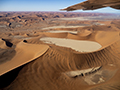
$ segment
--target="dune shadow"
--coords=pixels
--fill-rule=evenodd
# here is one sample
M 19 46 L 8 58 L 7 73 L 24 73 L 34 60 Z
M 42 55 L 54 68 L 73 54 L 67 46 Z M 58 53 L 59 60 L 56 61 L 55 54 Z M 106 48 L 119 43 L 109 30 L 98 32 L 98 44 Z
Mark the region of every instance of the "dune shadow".
M 1 76 L 0 77 L 0 90 L 3 88 L 4 88 L 11 84 L 15 79 L 20 71 L 24 66 L 21 66 L 17 68 Z

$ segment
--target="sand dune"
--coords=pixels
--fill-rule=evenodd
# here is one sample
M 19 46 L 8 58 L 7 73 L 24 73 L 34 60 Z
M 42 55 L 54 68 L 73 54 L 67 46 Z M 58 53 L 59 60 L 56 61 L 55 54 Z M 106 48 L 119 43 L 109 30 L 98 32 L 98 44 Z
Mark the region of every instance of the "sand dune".
M 113 32 L 105 32 L 109 34 L 108 35 L 108 36 L 102 31 L 95 34 L 98 34 L 96 37 L 98 38 L 96 40 L 98 41 L 103 45 L 103 49 L 100 50 L 95 52 L 88 53 L 82 54 L 84 53 L 78 53 L 66 51 L 65 48 L 63 48 L 51 46 L 47 52 L 42 56 L 35 60 L 35 61 L 28 64 L 22 69 L 17 77 L 5 90 L 9 89 L 10 90 L 15 90 L 19 88 L 21 90 L 30 90 L 28 89 L 35 90 L 67 90 L 65 89 L 74 90 L 78 90 L 81 88 L 82 90 L 93 89 L 97 89 L 95 88 L 106 90 L 117 88 L 119 88 L 120 79 L 119 76 L 120 71 L 119 70 L 119 63 L 120 56 L 119 52 L 120 46 L 120 40 L 116 40 L 110 39 L 108 38 L 112 36 L 110 36 L 109 33 L 115 33 Z M 74 78 L 69 77 L 69 72 L 67 76 L 65 73 L 66 72 L 80 70 L 88 69 L 93 67 L 97 67 L 98 66 L 102 66 L 102 67 L 99 71 L 92 73 L 87 74 L 85 77 L 81 76 Z M 102 40 L 99 41 L 99 39 L 102 37 L 105 37 L 101 39 L 103 39 L 106 37 L 108 41 L 107 45 L 110 45 L 106 47 L 106 42 L 102 42 Z M 119 32 L 116 32 L 115 38 L 116 37 Z M 100 34 L 100 37 L 97 36 Z M 111 67 L 110 64 L 113 64 Z
M 4 90 L 17 90 L 15 89 L 24 90 L 67 90 L 65 89 L 74 90 L 72 89 L 78 90 L 81 88 L 82 90 L 91 89 L 97 89 L 95 88 L 103 89 L 107 90 L 108 88 L 112 88 L 111 84 L 115 86 L 113 88 L 119 87 L 120 79 L 119 80 L 119 75 L 120 71 L 119 68 L 120 60 L 119 62 L 120 56 L 119 52 L 120 48 L 120 40 L 119 31 L 117 32 L 111 31 L 105 32 L 107 31 L 92 31 L 94 32 L 88 31 L 84 31 L 82 32 L 77 34 L 65 33 L 55 33 L 45 32 L 41 33 L 41 37 L 38 37 L 40 38 L 47 37 L 62 38 L 66 38 L 76 40 L 82 40 L 81 37 L 88 37 L 83 39 L 84 40 L 93 41 L 97 42 L 102 45 L 102 48 L 96 51 L 92 52 L 83 53 L 75 52 L 71 51 L 71 49 L 67 49 L 63 47 L 59 47 L 51 44 L 49 44 L 49 50 L 47 45 L 40 45 L 24 43 L 22 42 L 18 43 L 15 49 L 16 53 L 14 57 L 9 61 L 0 65 L 0 67 L 2 67 L 0 71 L 1 75 L 25 63 L 28 63 L 28 64 L 23 67 L 16 78 L 8 87 L 4 88 Z M 36 38 L 30 40 L 30 42 L 35 42 L 33 41 L 39 42 L 38 38 L 34 39 Z M 85 75 L 78 75 L 82 72 L 82 73 L 85 72 Z M 32 59 L 37 59 L 34 61 L 29 63 L 28 62 L 34 60 Z M 92 67 L 92 70 L 94 66 L 94 70 L 91 73 L 91 69 Z M 73 77 L 69 76 L 73 74 Z M 103 67 L 101 68 L 96 68 L 98 67 Z M 6 67 L 3 66 L 5 65 Z
M 71 19 L 48 19 L 51 17 L 52 13 L 46 12 L 33 13 L 29 12 L 17 13 L 11 13 L 3 12 L 1 19 L 1 21 L 8 25 L 5 29 L 0 29 L 0 86 L 0 90 L 120 90 L 120 77 L 119 79 L 120 73 L 120 35 L 119 20 L 115 20 L 116 18 L 116 14 L 112 19 L 114 18 L 114 21 L 111 20 L 111 17 L 106 19 L 108 14 L 89 13 L 85 13 L 86 16 L 84 16 L 84 13 L 78 14 L 80 13 L 66 13 L 68 14 L 62 13 L 63 14 L 57 13 L 53 13 L 53 16 L 57 17 L 56 14 L 61 14 L 57 16 L 64 17 L 74 17 Z M 86 52 L 79 52 L 65 46 L 64 47 L 49 43 L 49 44 L 39 40 L 43 38 L 56 38 L 58 43 L 63 45 L 63 41 L 68 45 L 74 45 L 79 48 L 86 45 L 82 43 L 75 43 L 75 41 L 94 42 L 101 45 L 96 49 L 92 44 L 87 43 L 85 49 L 89 46 L 93 47 L 94 51 Z M 81 16 L 87 19 L 87 16 L 92 16 L 88 22 L 88 20 L 84 21 L 76 20 L 75 16 Z M 78 27 L 74 28 L 70 27 L 65 29 L 65 25 L 68 26 L 77 26 L 84 25 L 84 27 Z M 19 27 L 15 27 L 21 23 L 23 26 Z M 63 39 L 69 40 L 73 40 L 73 42 L 69 41 L 69 42 Z M 19 19 L 18 23 L 12 23 L 15 22 Z M 43 28 L 47 28 L 47 30 L 42 30 Z M 62 43 L 58 40 L 61 39 Z M 99 24 L 103 23 L 104 25 Z M 102 17 L 102 15 L 106 17 Z M 51 27 L 56 26 L 58 27 Z
M 47 51 L 48 47 L 47 45 L 39 45 L 29 44 L 22 42 L 20 42 L 20 44 L 19 42 L 15 48 L 16 53 L 14 57 L 10 60 L 4 63 L 0 64 L 0 75 L 2 75 L 8 72 L 9 71 L 14 69 L 31 61 L 37 58 L 42 55 Z M 4 47 L 6 46 L 7 47 L 5 44 Z

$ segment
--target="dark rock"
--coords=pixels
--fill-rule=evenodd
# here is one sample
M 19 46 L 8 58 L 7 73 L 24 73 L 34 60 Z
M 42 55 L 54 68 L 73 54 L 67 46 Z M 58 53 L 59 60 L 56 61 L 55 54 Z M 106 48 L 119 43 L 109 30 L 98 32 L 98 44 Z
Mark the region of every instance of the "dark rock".
M 11 47 L 13 46 L 13 44 L 7 40 L 2 38 L 3 42 L 4 40 L 6 44 L 6 46 Z
M 28 20 L 25 20 L 26 23 Z
M 11 23 L 9 23 L 9 28 L 11 25 Z
M 45 20 L 43 17 L 42 20 Z
M 36 15 L 39 17 L 44 17 L 41 15 Z
M 54 16 L 54 18 L 59 18 L 59 15 L 55 15 L 57 16 Z
M 81 75 L 82 76 L 84 76 L 82 72 Z
M 23 42 L 27 43 L 27 40 L 23 40 Z
M 21 17 L 19 16 L 17 17 L 21 19 Z
M 72 78 L 77 78 L 78 76 L 77 75 Z

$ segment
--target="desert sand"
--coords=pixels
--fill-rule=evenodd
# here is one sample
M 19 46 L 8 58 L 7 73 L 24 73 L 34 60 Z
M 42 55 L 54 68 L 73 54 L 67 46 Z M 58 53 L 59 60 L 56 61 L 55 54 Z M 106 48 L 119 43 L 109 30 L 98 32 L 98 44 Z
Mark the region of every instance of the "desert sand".
M 0 20 L 1 25 L 0 30 L 0 90 L 119 90 L 120 88 L 120 77 L 119 79 L 120 73 L 120 25 L 119 27 L 120 20 L 115 17 L 117 16 L 107 14 L 81 13 L 80 14 L 76 13 L 66 13 L 60 12 L 62 13 L 48 12 L 18 12 L 14 13 L 10 12 L 0 12 Z M 78 16 L 84 17 L 91 20 L 76 20 L 74 19 L 70 20 L 66 20 L 62 18 L 70 18 L 78 18 Z M 87 18 L 87 16 L 91 17 L 98 16 L 106 17 L 107 16 L 111 18 L 105 18 L 93 19 Z M 84 49 L 85 52 L 81 52 L 71 47 L 67 47 L 67 45 L 72 45 L 76 48 Z M 84 25 L 84 27 L 78 27 L 72 28 L 60 27 L 63 26 L 71 26 Z M 52 39 L 48 44 L 41 39 L 47 39 Z M 52 29 L 48 27 L 57 27 Z M 47 28 L 46 31 L 42 29 Z M 111 16 L 115 16 L 112 19 Z M 75 44 L 79 41 L 80 43 Z M 89 52 L 86 50 L 90 49 Z M 92 52 L 91 50 L 90 46 L 92 48 Z M 94 44 L 90 43 L 94 42 Z M 51 14 L 52 18 L 50 16 Z M 56 44 L 59 43 L 59 45 Z

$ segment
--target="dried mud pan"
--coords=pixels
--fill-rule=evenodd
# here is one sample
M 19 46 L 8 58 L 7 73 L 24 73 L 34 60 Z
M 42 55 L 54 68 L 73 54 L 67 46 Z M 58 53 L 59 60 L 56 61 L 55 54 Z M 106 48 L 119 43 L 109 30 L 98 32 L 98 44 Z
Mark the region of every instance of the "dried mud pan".
M 106 16 L 95 16 L 93 17 L 90 16 L 86 17 L 82 17 L 68 18 L 60 18 L 60 20 L 69 20 L 67 21 L 72 20 L 74 20 L 87 21 L 99 20 L 100 21 L 108 21 L 112 19 L 118 19 L 120 17 L 116 17 Z M 98 23 L 100 24 L 98 24 L 97 22 L 96 24 L 101 25 L 105 25 L 103 24 Z M 86 24 L 85 26 L 87 26 Z
M 34 60 L 42 55 L 46 52 L 49 47 L 50 46 L 44 45 L 31 44 L 23 43 L 25 42 L 20 42 L 20 44 L 19 42 L 15 48 L 16 53 L 14 57 L 10 60 L 5 62 L 6 63 L 0 63 L 0 76 L 16 68 L 25 64 Z M 5 47 L 5 44 L 4 45 Z
M 73 28 L 84 27 L 84 25 L 80 25 L 82 26 L 56 26 L 44 28 L 41 29 L 43 30 L 49 29 L 62 28 Z
M 45 32 L 54 33 L 67 33 L 65 32 L 69 33 L 76 34 L 79 32 L 75 31 L 68 31 L 62 30 L 59 30 L 55 31 L 47 31 Z
M 45 37 L 43 37 L 45 38 L 41 38 L 40 40 L 45 42 L 46 43 L 50 44 L 54 44 L 58 46 L 66 47 L 71 48 L 76 51 L 83 52 L 90 52 L 95 51 L 101 48 L 101 45 L 99 43 L 91 41 L 75 40 L 72 39 L 58 38 Z

